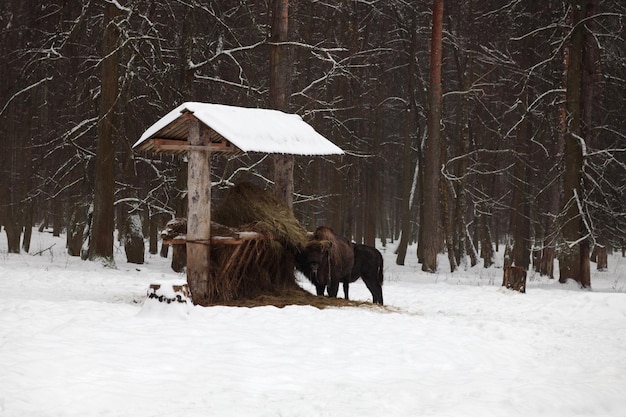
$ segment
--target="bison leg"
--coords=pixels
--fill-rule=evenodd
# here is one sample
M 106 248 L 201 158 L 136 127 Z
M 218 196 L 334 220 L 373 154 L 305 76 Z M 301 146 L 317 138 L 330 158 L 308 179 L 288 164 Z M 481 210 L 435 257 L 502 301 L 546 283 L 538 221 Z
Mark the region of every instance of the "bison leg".
M 348 296 L 349 290 L 349 283 L 348 281 L 344 281 L 343 284 L 344 298 L 347 300 L 349 300 L 349 294 Z
M 325 287 L 327 286 L 320 284 L 316 284 L 316 291 L 318 296 L 322 296 L 324 295 Z
M 373 303 L 383 305 L 383 300 L 382 287 L 380 283 L 376 277 L 370 277 L 369 274 L 363 274 L 362 278 L 371 294 L 373 298 Z
M 338 290 L 339 286 L 339 281 L 337 280 L 331 280 L 330 284 L 328 286 L 328 295 L 331 297 L 337 297 Z

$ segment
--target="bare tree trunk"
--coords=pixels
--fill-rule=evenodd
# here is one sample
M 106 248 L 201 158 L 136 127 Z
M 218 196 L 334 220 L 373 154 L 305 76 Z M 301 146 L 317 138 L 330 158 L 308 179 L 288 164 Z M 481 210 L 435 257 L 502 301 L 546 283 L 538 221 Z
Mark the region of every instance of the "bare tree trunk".
M 137 206 L 130 208 L 124 208 L 122 223 L 122 227 L 120 228 L 119 232 L 122 237 L 121 243 L 123 244 L 127 260 L 128 263 L 143 264 L 145 255 L 144 237 L 142 227 L 141 215 Z
M 153 255 L 158 253 L 158 242 L 159 222 L 160 216 L 152 212 L 149 216 L 149 253 Z
M 187 193 L 188 183 L 188 163 L 182 157 L 180 160 L 180 166 L 176 173 L 176 187 L 177 191 L 175 217 L 187 217 L 188 211 L 188 201 L 189 201 Z M 177 249 L 173 244 L 171 266 L 174 271 L 181 272 L 187 263 L 187 250 Z M 169 246 L 164 244 L 161 250 L 161 256 L 166 258 Z
M 7 245 L 8 253 L 20 253 L 20 245 L 21 227 L 19 227 L 19 217 L 16 210 L 10 206 L 5 212 L 4 218 L 2 220 L 6 234 L 7 238 Z
M 138 179 L 136 163 L 134 154 L 131 149 L 125 148 L 123 173 L 125 181 L 130 183 L 131 186 L 124 187 L 117 192 L 121 199 L 128 199 L 127 201 L 117 205 L 118 209 L 118 235 L 120 242 L 124 247 L 127 263 L 143 264 L 145 259 L 144 223 L 142 217 L 143 210 L 142 205 L 138 202 L 139 198 L 137 185 Z M 133 121 L 129 121 L 125 118 L 121 118 L 122 120 L 118 123 L 119 129 L 120 137 L 130 137 L 129 130 L 129 125 Z M 126 86 L 119 95 L 123 102 L 131 102 L 132 98 L 130 93 L 130 89 Z
M 408 104 L 405 110 L 404 141 L 403 146 L 402 173 L 401 188 L 402 192 L 401 197 L 401 234 L 397 252 L 396 264 L 404 266 L 405 262 L 407 248 L 411 238 L 411 195 L 414 195 L 416 185 L 413 180 L 413 171 L 419 169 L 419 159 L 414 162 L 415 166 L 413 168 L 412 153 L 412 133 L 415 133 L 414 120 L 417 120 L 417 112 L 415 98 L 415 90 L 414 81 L 416 69 L 416 55 L 417 41 L 416 18 L 414 17 L 412 21 L 412 34 L 409 49 L 409 63 L 407 69 L 407 78 Z
M 51 204 L 51 209 L 53 210 L 52 215 L 52 222 L 53 236 L 59 237 L 61 233 L 63 225 L 63 219 L 64 205 L 60 198 L 56 196 L 53 200 Z
M 287 64 L 288 60 L 288 46 L 279 44 L 288 41 L 289 5 L 289 0 L 272 0 L 271 4 L 272 12 L 271 43 L 270 56 L 270 77 L 269 100 L 270 107 L 277 110 L 286 111 L 288 107 L 288 102 L 290 78 L 290 71 Z M 294 180 L 293 176 L 294 168 L 294 155 L 273 155 L 273 176 L 274 184 L 273 189 L 274 193 L 280 200 L 285 202 L 289 207 L 293 207 Z
M 22 217 L 23 229 L 22 249 L 28 253 L 30 249 L 32 233 L 33 219 L 34 203 L 31 199 L 23 204 Z
M 470 93 L 474 77 L 473 58 L 474 53 L 471 49 L 475 44 L 476 31 L 474 26 L 473 5 L 471 1 L 464 1 L 459 4 L 457 10 L 458 15 L 457 22 L 459 34 L 465 33 L 467 38 L 458 35 L 456 52 L 457 70 L 459 84 L 463 93 L 459 98 L 457 114 L 457 137 L 460 141 L 460 159 L 456 170 L 457 186 L 452 183 L 450 185 L 456 192 L 455 204 L 451 205 L 454 215 L 452 234 L 455 259 L 458 266 L 465 270 L 467 269 L 467 254 L 473 252 L 468 250 L 472 243 L 468 241 L 467 222 L 468 197 L 466 189 L 467 185 L 468 154 L 470 150 Z M 476 260 L 474 256 L 471 261 L 475 265 Z
M 577 281 L 582 287 L 590 287 L 589 246 L 582 216 L 584 192 L 582 179 L 583 173 L 583 149 L 585 138 L 582 137 L 582 73 L 584 25 L 580 24 L 586 10 L 587 0 L 572 0 L 573 10 L 573 22 L 574 28 L 571 35 L 567 73 L 567 99 L 566 106 L 569 123 L 565 138 L 565 144 L 564 205 L 563 210 L 565 214 L 564 221 L 562 228 L 565 242 L 562 247 L 559 265 L 560 275 L 559 281 L 563 283 L 570 279 Z
M 451 200 L 449 188 L 447 181 L 443 180 L 441 183 L 441 204 L 442 222 L 444 230 L 444 235 L 447 253 L 451 272 L 456 270 L 458 265 L 456 260 L 455 253 L 453 233 L 452 216 Z M 442 154 L 443 156 L 443 149 Z
M 513 170 L 513 177 L 511 182 L 513 186 L 513 198 L 511 210 L 510 233 L 513 240 L 511 258 L 512 265 L 528 270 L 530 263 L 530 204 L 528 200 L 528 183 L 529 179 L 527 158 L 531 133 L 530 128 L 529 114 L 525 112 L 524 104 L 521 116 L 523 118 L 517 132 L 517 139 L 515 143 L 516 157 L 518 160 Z
M 492 239 L 489 225 L 491 217 L 484 213 L 480 215 L 479 224 L 481 244 L 481 253 L 483 260 L 483 264 L 484 268 L 490 268 L 494 263 L 494 252 Z
M 440 190 L 440 153 L 441 133 L 440 128 L 442 108 L 441 72 L 442 50 L 443 8 L 444 4 L 443 0 L 433 0 L 433 13 L 430 58 L 430 84 L 428 94 L 428 135 L 425 148 L 424 180 L 423 198 L 424 222 L 420 225 L 423 231 L 420 235 L 421 239 L 420 244 L 423 248 L 423 259 L 422 270 L 428 272 L 437 272 L 437 255 L 441 246 L 441 223 Z
M 66 244 L 69 256 L 80 256 L 83 243 L 83 235 L 87 219 L 87 208 L 80 204 L 73 204 L 70 209 L 70 213 L 68 221 Z
M 378 181 L 382 167 L 379 166 L 379 157 L 380 153 L 379 144 L 382 133 L 382 118 L 378 110 L 373 121 L 370 125 L 370 130 L 374 132 L 371 152 L 374 156 L 367 161 L 364 167 L 365 169 L 364 175 L 367 198 L 362 201 L 364 212 L 363 243 L 370 246 L 375 246 L 377 234 L 377 224 L 384 224 L 384 212 L 377 210 L 380 206 L 379 202 L 382 198 L 378 191 Z
M 411 136 L 413 112 L 410 105 L 406 110 L 403 155 L 402 188 L 402 192 L 401 209 L 402 213 L 400 242 L 397 250 L 396 265 L 405 265 L 406 253 L 410 238 L 410 231 L 411 227 L 410 222 L 411 207 L 410 202 L 411 189 L 414 185 L 412 180 L 411 169 Z M 415 169 L 419 169 L 416 165 Z
M 0 153 L 1 163 L 0 168 L 4 170 L 3 177 L 7 179 L 0 182 L 0 199 L 4 200 L 2 206 L 0 216 L 0 221 L 4 226 L 7 238 L 8 253 L 20 253 L 21 224 L 19 210 L 19 197 L 21 193 L 21 182 L 19 181 L 18 162 L 20 153 L 20 139 L 17 127 L 15 121 L 15 104 L 8 107 L 6 119 L 6 125 L 8 134 L 7 147 L 6 152 Z
M 115 176 L 114 164 L 115 160 L 115 143 L 114 139 L 115 113 L 114 109 L 118 94 L 118 55 L 116 51 L 119 35 L 115 20 L 120 12 L 113 1 L 105 6 L 104 30 L 101 70 L 101 90 L 99 104 L 98 140 L 96 154 L 94 207 L 93 224 L 89 250 L 89 260 L 102 259 L 113 263 L 114 200 Z

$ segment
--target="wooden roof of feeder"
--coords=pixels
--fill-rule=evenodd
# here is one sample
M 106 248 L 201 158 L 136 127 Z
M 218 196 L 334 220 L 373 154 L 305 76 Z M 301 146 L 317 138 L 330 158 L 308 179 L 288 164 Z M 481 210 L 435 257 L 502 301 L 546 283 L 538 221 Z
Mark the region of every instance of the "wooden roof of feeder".
M 187 142 L 189 118 L 194 117 L 209 128 L 210 145 L 201 147 L 214 152 L 251 152 L 302 155 L 324 155 L 343 154 L 342 150 L 317 132 L 297 115 L 274 110 L 241 107 L 195 102 L 187 102 L 180 105 L 151 126 L 132 147 L 138 150 L 143 151 L 182 154 L 191 149 Z

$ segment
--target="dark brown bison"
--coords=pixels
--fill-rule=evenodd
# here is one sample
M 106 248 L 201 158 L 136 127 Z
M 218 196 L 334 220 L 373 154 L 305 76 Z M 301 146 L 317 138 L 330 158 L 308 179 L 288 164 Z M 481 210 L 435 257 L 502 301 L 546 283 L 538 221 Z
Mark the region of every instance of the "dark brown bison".
M 297 267 L 315 286 L 318 295 L 323 295 L 326 288 L 329 296 L 336 297 L 338 292 L 339 282 L 343 283 L 344 298 L 349 300 L 349 284 L 361 277 L 372 294 L 374 303 L 383 304 L 382 287 L 382 275 L 383 263 L 382 256 L 379 251 L 372 247 L 364 245 L 352 244 L 345 238 L 335 234 L 329 227 L 321 226 L 315 232 L 312 239 L 301 251 L 297 257 Z
M 317 295 L 324 295 L 325 288 L 329 296 L 336 297 L 338 292 L 339 283 L 349 280 L 354 264 L 354 252 L 351 243 L 345 238 L 335 234 L 330 228 L 323 226 L 319 226 L 316 230 L 311 241 L 303 248 L 297 259 L 297 267 L 316 287 Z
M 370 246 L 353 243 L 354 259 L 354 265 L 349 282 L 343 281 L 344 295 L 347 300 L 348 296 L 349 283 L 353 282 L 361 277 L 372 295 L 374 303 L 382 305 L 383 301 L 382 287 L 383 281 L 383 259 L 381 253 L 375 248 Z

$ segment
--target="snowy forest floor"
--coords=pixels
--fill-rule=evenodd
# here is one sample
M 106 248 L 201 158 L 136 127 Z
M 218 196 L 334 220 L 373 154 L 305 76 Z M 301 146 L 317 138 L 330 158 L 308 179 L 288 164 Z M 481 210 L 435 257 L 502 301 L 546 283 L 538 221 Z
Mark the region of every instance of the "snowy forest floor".
M 5 233 L 0 238 L 0 416 L 240 416 L 477 416 L 481 417 L 534 416 L 626 416 L 626 257 L 609 256 L 608 271 L 598 272 L 592 263 L 592 291 L 529 273 L 526 295 L 501 288 L 502 269 L 476 267 L 450 274 L 445 256 L 440 258 L 440 273 L 430 274 L 421 272 L 412 246 L 405 266 L 396 266 L 393 245 L 381 249 L 385 260 L 384 307 L 368 306 L 318 309 L 306 306 L 270 307 L 188 307 L 145 301 L 150 282 L 183 278 L 169 268 L 169 260 L 148 254 L 144 265 L 127 264 L 121 248 L 116 248 L 116 269 L 66 255 L 64 238 L 33 230 L 32 254 L 7 254 Z M 350 287 L 351 299 L 372 300 L 364 284 L 359 280 Z M 313 293 L 312 285 L 301 280 L 301 285 Z

